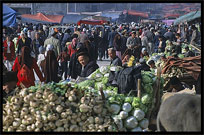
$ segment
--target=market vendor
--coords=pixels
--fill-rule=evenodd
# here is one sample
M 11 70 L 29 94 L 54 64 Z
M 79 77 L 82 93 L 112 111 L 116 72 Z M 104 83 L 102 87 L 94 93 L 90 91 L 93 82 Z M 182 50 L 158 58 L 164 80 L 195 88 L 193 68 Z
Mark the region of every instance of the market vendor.
M 17 72 L 9 71 L 5 71 L 3 74 L 3 98 L 6 98 L 14 93 L 14 88 L 15 88 L 18 81 L 17 74 Z M 5 102 L 5 100 L 2 101 Z
M 148 63 L 148 65 L 149 65 L 151 69 L 156 69 L 156 66 L 154 60 L 150 60 Z
M 96 64 L 96 61 L 91 61 L 89 57 L 88 51 L 83 51 L 77 54 L 77 58 L 79 62 L 82 66 L 82 68 L 80 76 L 83 77 L 87 77 L 97 69 L 100 67 Z
M 128 64 L 127 63 L 129 60 L 131 56 L 132 55 L 127 54 L 123 59 L 122 61 L 122 65 Z
M 195 55 L 193 51 L 192 53 L 191 49 L 190 51 L 188 46 L 187 45 L 185 48 L 186 54 L 185 52 L 185 57 L 194 57 Z
M 169 84 L 170 86 L 168 90 L 166 91 L 177 92 L 178 92 L 185 89 L 186 88 L 190 88 L 186 83 L 182 82 L 175 76 L 171 78 L 170 79 Z
M 182 51 L 181 45 L 184 41 L 184 39 L 180 37 L 182 36 L 178 33 L 176 33 L 176 40 L 177 38 L 175 46 L 175 52 L 178 54 L 180 54 Z
M 108 54 L 111 59 L 111 63 L 110 64 L 114 66 L 122 66 L 122 62 L 120 58 L 116 55 L 116 50 L 113 48 L 109 48 L 108 50 Z
M 139 62 L 141 66 L 141 69 L 145 71 L 150 71 L 150 68 L 146 63 L 145 59 L 141 58 L 140 58 Z

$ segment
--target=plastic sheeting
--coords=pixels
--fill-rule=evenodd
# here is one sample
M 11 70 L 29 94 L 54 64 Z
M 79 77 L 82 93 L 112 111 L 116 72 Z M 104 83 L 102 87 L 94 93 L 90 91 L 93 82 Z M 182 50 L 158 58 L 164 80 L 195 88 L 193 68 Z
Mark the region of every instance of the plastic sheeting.
M 3 26 L 12 27 L 16 26 L 16 11 L 15 11 L 9 7 L 7 5 L 3 4 Z
M 22 22 L 35 23 L 61 23 L 62 19 L 63 19 L 63 15 L 45 15 L 41 13 L 38 13 L 34 15 L 30 14 L 25 14 L 21 15 L 22 21 Z
M 178 18 L 174 21 L 174 25 L 178 25 L 179 23 L 188 22 L 201 17 L 201 11 L 193 11 L 195 12 L 191 12 Z

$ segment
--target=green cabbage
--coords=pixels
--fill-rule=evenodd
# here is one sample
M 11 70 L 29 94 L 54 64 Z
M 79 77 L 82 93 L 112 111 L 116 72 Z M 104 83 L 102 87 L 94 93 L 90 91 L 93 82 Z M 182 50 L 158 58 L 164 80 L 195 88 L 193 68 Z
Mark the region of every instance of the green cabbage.
M 147 75 L 142 75 L 142 82 L 145 84 L 152 83 L 153 81 L 151 77 Z
M 120 118 L 123 119 L 127 118 L 128 116 L 128 112 L 124 111 L 121 111 L 119 114 Z
M 119 102 L 120 104 L 124 104 L 123 103 L 125 99 L 125 95 L 123 94 L 117 94 L 115 98 L 117 102 Z
M 148 128 L 149 124 L 149 120 L 145 118 L 143 120 L 139 122 L 139 126 L 144 129 Z
M 101 66 L 99 69 L 99 71 L 103 74 L 105 74 L 109 72 L 109 67 L 107 66 Z
M 153 93 L 153 88 L 151 82 L 150 84 L 146 84 L 144 85 L 144 89 L 146 93 L 151 94 Z
M 132 103 L 133 101 L 133 97 L 126 97 L 124 102 L 128 103 Z
M 78 87 L 83 88 L 88 86 L 92 87 L 94 85 L 95 81 L 93 80 L 85 80 L 85 81 L 78 83 Z
M 108 101 L 110 104 L 114 103 L 121 104 L 117 102 L 114 96 L 113 97 L 109 97 L 108 100 Z
M 146 114 L 148 111 L 148 107 L 146 105 L 142 104 L 140 104 L 139 108 Z
M 135 109 L 133 112 L 133 116 L 139 121 L 143 119 L 145 116 L 144 110 L 143 112 L 141 109 Z
M 117 104 L 111 104 L 109 108 L 109 111 L 116 115 L 118 114 L 120 110 L 120 106 Z
M 113 90 L 114 92 L 118 92 L 118 88 L 116 87 L 114 87 Z
M 108 77 L 104 77 L 102 80 L 103 85 L 104 84 L 107 84 L 108 82 Z
M 149 94 L 144 94 L 146 95 L 142 96 L 141 100 L 142 104 L 147 104 L 151 103 L 151 98 Z
M 87 78 L 92 79 L 93 79 L 100 78 L 98 77 L 100 73 L 101 74 L 99 69 L 97 69 L 97 70 L 92 73 L 92 74 L 87 77 Z M 96 77 L 96 75 L 97 75 L 97 76 Z M 101 76 L 101 75 L 100 74 L 100 76 Z
M 132 107 L 130 103 L 124 103 L 122 107 L 122 110 L 126 112 L 130 112 L 132 109 Z
M 129 129 L 132 129 L 137 127 L 138 123 L 138 122 L 134 116 L 132 116 L 128 117 L 125 121 L 125 127 Z
M 134 108 L 138 108 L 140 106 L 140 102 L 141 102 L 140 98 L 136 97 L 133 98 L 132 107 Z

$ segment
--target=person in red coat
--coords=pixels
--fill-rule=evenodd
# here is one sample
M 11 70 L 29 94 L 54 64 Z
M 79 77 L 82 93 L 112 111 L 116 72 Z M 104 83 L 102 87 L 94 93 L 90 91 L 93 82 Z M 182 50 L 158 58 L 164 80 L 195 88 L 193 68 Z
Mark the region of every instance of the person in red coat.
M 25 46 L 23 48 L 22 46 L 21 52 L 22 52 L 20 56 L 16 57 L 14 64 L 12 68 L 14 72 L 18 72 L 17 74 L 18 78 L 18 80 L 17 85 L 17 86 L 21 87 L 23 85 L 21 85 L 22 83 L 25 87 L 29 88 L 27 87 L 34 86 L 35 84 L 35 79 L 33 69 L 34 69 L 41 82 L 45 82 L 43 81 L 45 80 L 37 64 L 37 62 L 35 58 L 31 57 L 30 52 L 31 54 L 31 51 L 29 47 Z M 31 83 L 25 83 L 23 82 L 24 80 L 19 79 L 20 78 L 19 76 L 20 72 L 18 71 L 20 71 L 24 64 L 30 69 L 31 73 L 31 74 L 29 78 L 29 82 Z
M 11 71 L 15 57 L 15 49 L 14 42 L 12 41 L 10 36 L 8 34 L 6 38 L 6 39 L 3 44 L 4 49 L 3 50 L 4 63 L 6 67 L 8 70 L 9 71 Z
M 71 58 L 71 57 L 77 50 L 76 51 L 76 46 L 78 42 L 77 38 L 73 38 L 72 41 L 72 42 L 68 47 L 68 54 L 70 58 Z

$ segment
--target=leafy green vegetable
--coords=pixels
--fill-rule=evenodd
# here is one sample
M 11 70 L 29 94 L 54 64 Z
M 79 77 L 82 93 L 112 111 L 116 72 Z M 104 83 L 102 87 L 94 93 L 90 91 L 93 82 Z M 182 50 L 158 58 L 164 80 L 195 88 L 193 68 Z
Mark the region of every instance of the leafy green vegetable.
M 93 80 L 85 80 L 85 81 L 78 83 L 78 87 L 82 87 L 81 88 L 88 86 L 92 87 L 93 86 L 95 81 Z
M 147 104 L 151 103 L 151 98 L 149 94 L 144 94 L 146 95 L 142 96 L 141 100 L 142 104 Z
M 153 88 L 151 83 L 147 84 L 145 84 L 144 87 L 145 92 L 149 94 L 152 94 L 153 92 Z
M 126 97 L 124 102 L 128 103 L 132 103 L 133 101 L 133 97 Z
M 121 104 L 123 104 L 125 97 L 125 95 L 123 94 L 117 94 L 115 99 L 117 99 L 115 100 Z
M 104 77 L 102 80 L 103 85 L 104 84 L 107 84 L 108 82 L 108 77 Z
M 106 88 L 105 84 L 101 83 L 103 82 L 96 82 L 95 85 L 95 89 L 99 90 L 101 87 L 104 91 Z
M 139 108 L 146 114 L 148 111 L 148 107 L 146 105 L 142 104 L 140 104 Z
M 138 108 L 140 106 L 140 102 L 141 102 L 140 98 L 136 97 L 133 98 L 132 107 L 134 108 Z

